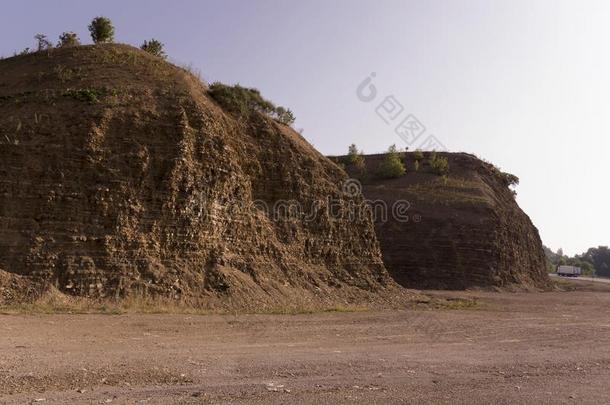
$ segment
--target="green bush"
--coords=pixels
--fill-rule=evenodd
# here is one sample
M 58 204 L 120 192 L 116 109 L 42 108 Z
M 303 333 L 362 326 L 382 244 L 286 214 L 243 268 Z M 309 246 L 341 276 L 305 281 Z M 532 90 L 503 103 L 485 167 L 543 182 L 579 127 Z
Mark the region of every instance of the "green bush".
M 269 101 L 265 100 L 257 89 L 243 87 L 239 85 L 231 86 L 216 82 L 209 86 L 209 95 L 225 109 L 240 116 L 247 116 L 254 112 L 259 112 L 270 115 L 275 111 L 276 107 Z
M 350 163 L 355 163 L 355 162 L 360 154 L 360 153 L 356 145 L 357 144 L 351 144 L 348 148 L 347 161 Z
M 70 47 L 77 46 L 81 45 L 80 41 L 76 33 L 72 32 L 63 32 L 59 37 L 59 41 L 57 47 Z
M 424 158 L 423 152 L 419 149 L 414 152 L 414 159 L 417 161 L 423 160 Z
M 159 41 L 155 39 L 151 39 L 150 41 L 146 41 L 141 45 L 141 49 L 155 56 L 165 59 L 167 56 L 164 51 L 164 44 Z
M 288 125 L 292 125 L 295 121 L 295 117 L 291 110 L 285 108 L 281 106 L 277 106 L 275 111 L 276 119 L 277 117 L 278 121 L 284 124 Z
M 359 168 L 364 168 L 364 157 L 362 152 L 358 150 L 357 146 L 355 144 L 351 144 L 348 148 L 348 153 L 345 159 L 345 163 L 349 165 L 354 165 Z
M 97 103 L 102 95 L 102 91 L 95 89 L 68 89 L 64 94 L 65 97 L 69 97 L 79 101 L 86 102 L 92 104 Z
M 114 41 L 114 28 L 112 24 L 111 20 L 105 17 L 98 17 L 94 18 L 88 27 L 90 32 L 93 42 L 97 44 L 100 43 L 108 43 Z
M 386 179 L 399 177 L 405 174 L 406 170 L 403 164 L 399 153 L 398 153 L 395 145 L 392 145 L 388 150 L 382 162 L 378 168 L 377 173 L 378 176 Z
M 500 172 L 500 177 L 505 185 L 508 186 L 515 186 L 519 184 L 519 178 L 515 175 L 508 173 L 504 172 Z
M 281 106 L 276 107 L 273 103 L 263 98 L 258 89 L 243 87 L 239 85 L 231 86 L 216 82 L 209 86 L 209 95 L 224 109 L 240 117 L 249 117 L 255 113 L 262 113 L 286 125 L 290 125 L 296 120 L 292 111 Z
M 449 168 L 448 159 L 445 157 L 439 156 L 436 152 L 432 152 L 429 159 L 429 163 L 433 172 L 438 175 L 444 176 L 449 172 Z

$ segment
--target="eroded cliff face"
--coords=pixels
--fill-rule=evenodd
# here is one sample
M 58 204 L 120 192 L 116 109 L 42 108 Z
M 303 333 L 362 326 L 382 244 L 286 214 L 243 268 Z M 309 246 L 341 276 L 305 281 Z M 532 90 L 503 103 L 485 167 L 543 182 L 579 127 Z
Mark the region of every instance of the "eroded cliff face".
M 187 72 L 133 48 L 117 44 L 61 49 L 0 61 L 0 268 L 6 273 L 44 281 L 69 294 L 94 297 L 124 296 L 136 293 L 180 298 L 223 297 L 238 301 L 314 300 L 348 299 L 381 290 L 391 280 L 384 268 L 370 217 L 363 215 L 356 221 L 327 210 L 330 199 L 334 210 L 345 210 L 351 198 L 340 189 L 346 175 L 290 128 L 261 115 L 240 121 L 225 112 L 208 97 L 205 87 Z M 299 212 L 287 214 L 271 208 L 279 202 L 298 205 Z
M 383 159 L 381 155 L 365 156 L 366 172 L 363 188 L 364 196 L 370 201 L 383 200 L 389 208 L 398 200 L 409 201 L 409 208 L 404 219 L 398 220 L 390 214 L 387 220 L 376 214 L 376 232 L 381 245 L 385 265 L 396 281 L 405 287 L 432 289 L 460 289 L 478 287 L 548 288 L 550 284 L 547 273 L 544 252 L 538 232 L 528 216 L 520 209 L 508 184 L 506 176 L 493 166 L 471 155 L 459 153 L 442 153 L 449 161 L 449 174 L 445 177 L 432 173 L 427 152 L 415 171 L 415 153 L 406 153 L 403 157 L 408 173 L 400 178 L 385 180 L 375 179 L 373 174 Z M 363 176 L 356 168 L 347 166 L 352 176 Z

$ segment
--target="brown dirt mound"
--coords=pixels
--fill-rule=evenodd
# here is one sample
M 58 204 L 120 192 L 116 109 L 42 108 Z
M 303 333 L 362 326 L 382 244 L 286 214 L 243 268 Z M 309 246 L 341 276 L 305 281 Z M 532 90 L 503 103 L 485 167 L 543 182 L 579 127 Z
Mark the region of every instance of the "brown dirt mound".
M 40 296 L 42 289 L 40 285 L 24 277 L 4 271 L 0 269 L 0 306 L 16 304 L 35 301 Z
M 415 153 L 404 153 L 403 158 L 408 174 L 396 179 L 383 180 L 375 178 L 374 174 L 384 155 L 365 155 L 366 174 L 352 166 L 346 168 L 353 177 L 363 177 L 363 192 L 368 201 L 382 200 L 390 207 L 387 221 L 376 214 L 376 232 L 381 245 L 385 265 L 396 281 L 404 286 L 428 289 L 462 289 L 476 287 L 527 288 L 550 288 L 545 258 L 539 234 L 529 217 L 520 209 L 508 184 L 506 175 L 490 164 L 482 161 L 472 155 L 461 153 L 441 153 L 449 162 L 449 174 L 445 177 L 435 174 L 430 166 L 428 153 L 421 159 L 419 169 L 415 171 Z M 404 223 L 391 214 L 391 207 L 399 200 L 408 201 L 409 205 Z
M 384 267 L 370 216 L 349 220 L 328 210 L 346 211 L 350 198 L 341 191 L 346 174 L 291 129 L 259 114 L 248 120 L 239 120 L 222 110 L 208 95 L 206 86 L 186 71 L 127 45 L 104 45 L 61 49 L 0 60 L 0 265 L 8 273 L 51 284 L 63 293 L 86 297 L 163 296 L 184 299 L 220 298 L 244 304 L 301 301 L 355 301 L 369 298 L 393 284 Z M 263 208 L 279 202 L 297 202 L 302 212 L 276 218 L 273 211 Z

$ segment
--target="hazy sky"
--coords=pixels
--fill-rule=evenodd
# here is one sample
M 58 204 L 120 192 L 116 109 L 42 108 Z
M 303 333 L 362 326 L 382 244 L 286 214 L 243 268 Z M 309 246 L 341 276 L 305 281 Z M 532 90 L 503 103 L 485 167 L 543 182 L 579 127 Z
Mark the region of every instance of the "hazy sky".
M 410 146 L 413 150 L 424 137 L 432 134 L 450 150 L 474 153 L 521 177 L 517 200 L 540 230 L 543 241 L 553 249 L 563 247 L 568 254 L 579 253 L 593 246 L 610 244 L 608 163 L 610 119 L 610 1 L 505 0 L 385 1 L 376 0 L 260 1 L 149 1 L 33 1 L 3 1 L 0 17 L 0 55 L 11 55 L 16 50 L 34 46 L 33 35 L 41 31 L 54 39 L 63 31 L 74 30 L 89 43 L 86 27 L 92 17 L 105 14 L 115 22 L 117 41 L 137 45 L 153 36 L 163 41 L 173 62 L 193 65 L 209 81 L 220 80 L 259 88 L 263 94 L 277 103 L 291 107 L 297 116 L 296 128 L 304 128 L 304 136 L 325 154 L 345 153 L 348 144 L 354 142 L 368 153 L 381 152 L 391 144 L 407 145 L 376 113 L 376 106 L 390 94 L 405 108 L 398 120 L 412 113 L 426 128 L 426 133 Z M 358 85 L 373 72 L 377 98 L 366 104 L 355 95 Z

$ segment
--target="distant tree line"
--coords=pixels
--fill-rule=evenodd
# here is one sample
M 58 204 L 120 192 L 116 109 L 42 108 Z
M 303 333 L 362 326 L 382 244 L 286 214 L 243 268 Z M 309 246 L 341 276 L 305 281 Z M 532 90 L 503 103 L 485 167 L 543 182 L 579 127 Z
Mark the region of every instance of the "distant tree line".
M 603 277 L 610 277 L 610 249 L 606 246 L 600 246 L 596 248 L 590 248 L 585 253 L 571 257 L 565 255 L 562 249 L 560 249 L 556 252 L 545 246 L 544 248 L 550 271 L 555 272 L 556 268 L 561 265 L 567 265 L 576 266 L 582 268 L 584 274 L 591 275 L 595 275 Z

